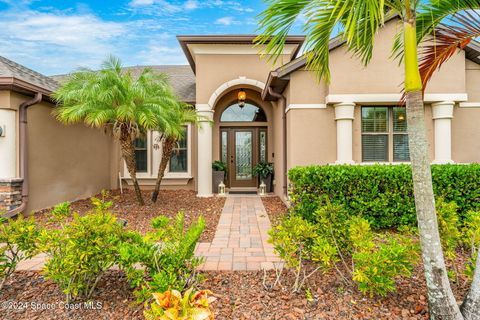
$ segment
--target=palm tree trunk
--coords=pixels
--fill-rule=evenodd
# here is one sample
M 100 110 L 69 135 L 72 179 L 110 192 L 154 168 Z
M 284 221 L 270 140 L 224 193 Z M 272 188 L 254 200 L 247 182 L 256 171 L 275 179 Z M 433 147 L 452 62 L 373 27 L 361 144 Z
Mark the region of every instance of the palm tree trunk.
M 162 156 L 161 161 L 159 167 L 156 183 L 156 185 L 152 195 L 152 202 L 156 202 L 157 200 L 160 188 L 161 182 L 164 176 L 165 170 L 170 159 L 173 151 L 174 146 L 176 142 L 176 139 L 167 137 L 167 138 L 163 139 L 162 148 Z
M 463 303 L 461 307 L 461 311 L 463 315 L 465 320 L 480 320 L 480 254 L 477 255 L 475 271 L 473 279 L 470 290 Z M 477 252 L 480 252 L 480 246 Z
M 134 144 L 129 134 L 123 134 L 120 138 L 120 143 L 121 147 L 122 155 L 126 163 L 127 169 L 129 173 L 133 183 L 136 196 L 139 205 L 143 206 L 145 204 L 142 196 L 138 182 L 136 176 L 136 170 L 135 149 Z
M 407 92 L 407 122 L 415 201 L 422 254 L 429 299 L 429 311 L 431 319 L 440 319 L 444 320 L 457 319 L 463 319 L 450 286 L 441 245 L 436 212 L 428 150 L 428 144 L 426 136 L 423 99 L 421 91 Z
M 430 320 L 462 320 L 463 318 L 450 286 L 441 245 L 436 212 L 431 173 L 429 154 L 429 147 L 426 135 L 422 86 L 418 63 L 418 59 L 415 16 L 407 14 L 407 19 L 404 23 L 405 75 L 405 82 L 407 117 L 407 127 L 409 140 L 410 154 L 417 219 L 428 295 Z

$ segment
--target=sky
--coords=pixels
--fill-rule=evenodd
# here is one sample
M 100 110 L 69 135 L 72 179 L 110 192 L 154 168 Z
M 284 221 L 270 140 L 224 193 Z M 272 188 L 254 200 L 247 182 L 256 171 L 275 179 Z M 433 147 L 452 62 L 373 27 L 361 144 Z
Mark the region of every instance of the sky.
M 169 64 L 187 64 L 186 59 L 176 39 L 176 35 L 195 34 L 247 34 L 256 33 L 257 23 L 257 16 L 266 6 L 261 0 L 249 0 L 243 1 L 227 0 L 87 0 L 80 2 L 65 0 L 0 0 L 0 55 L 46 75 L 64 74 L 72 71 L 79 67 L 98 68 L 101 62 L 110 54 L 119 57 L 125 66 Z

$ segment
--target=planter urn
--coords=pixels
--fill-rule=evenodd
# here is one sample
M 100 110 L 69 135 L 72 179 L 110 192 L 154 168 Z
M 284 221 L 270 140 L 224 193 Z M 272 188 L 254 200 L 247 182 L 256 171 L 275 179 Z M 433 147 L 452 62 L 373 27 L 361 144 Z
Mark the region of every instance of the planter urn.
M 219 190 L 218 189 L 219 184 L 224 181 L 225 177 L 225 172 L 223 171 L 212 171 L 212 192 L 214 193 L 218 193 Z

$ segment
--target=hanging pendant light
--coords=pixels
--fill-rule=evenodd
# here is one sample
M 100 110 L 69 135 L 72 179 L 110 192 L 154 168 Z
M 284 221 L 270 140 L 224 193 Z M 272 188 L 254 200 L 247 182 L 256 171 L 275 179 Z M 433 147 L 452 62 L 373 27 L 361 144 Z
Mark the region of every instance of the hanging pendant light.
M 246 97 L 246 93 L 244 89 L 240 89 L 240 91 L 238 93 L 238 104 L 240 108 L 243 108 L 245 105 Z

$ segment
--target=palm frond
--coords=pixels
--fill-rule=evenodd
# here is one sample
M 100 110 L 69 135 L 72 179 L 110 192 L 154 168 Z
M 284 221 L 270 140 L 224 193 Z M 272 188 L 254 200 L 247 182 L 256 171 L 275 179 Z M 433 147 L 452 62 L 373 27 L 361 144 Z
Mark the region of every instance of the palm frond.
M 444 63 L 457 53 L 459 48 L 463 49 L 475 38 L 480 36 L 480 14 L 475 11 L 466 11 L 464 12 L 455 14 L 452 19 L 455 19 L 455 24 L 441 27 L 437 30 L 433 39 L 425 39 L 423 44 L 420 48 L 420 72 L 424 90 L 435 72 L 439 70 Z
M 425 3 L 424 3 L 419 6 L 419 13 L 416 20 L 417 30 L 417 41 L 420 43 L 426 37 L 431 34 L 435 34 L 435 28 L 440 25 L 445 18 L 455 15 L 456 13 L 468 10 L 480 9 L 480 0 L 431 0 Z

